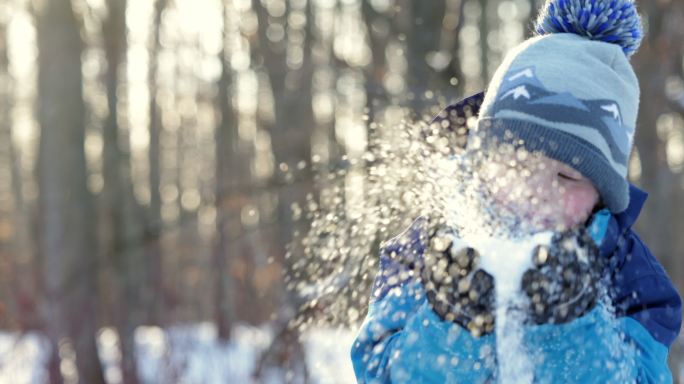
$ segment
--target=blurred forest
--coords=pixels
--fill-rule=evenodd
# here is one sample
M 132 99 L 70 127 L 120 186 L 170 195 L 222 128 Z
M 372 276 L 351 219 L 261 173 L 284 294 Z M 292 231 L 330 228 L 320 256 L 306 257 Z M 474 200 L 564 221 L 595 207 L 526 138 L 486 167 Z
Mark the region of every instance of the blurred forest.
M 373 135 L 394 135 L 395 121 L 426 121 L 447 104 L 483 89 L 505 52 L 529 36 L 539 0 L 0 0 L 0 331 L 43 333 L 52 347 L 46 370 L 50 382 L 106 383 L 95 342 L 102 326 L 115 328 L 119 340 L 121 383 L 139 383 L 133 337 L 137 327 L 212 322 L 220 339 L 230 341 L 235 324 L 271 324 L 276 338 L 259 359 L 255 375 L 269 364 L 306 372 L 296 324 L 323 322 L 355 327 L 364 316 L 377 243 L 390 235 L 382 232 L 354 249 L 336 243 L 340 255 L 361 254 L 364 267 L 330 261 L 329 274 L 340 264 L 345 272 L 322 294 L 303 294 L 297 282 L 317 280 L 325 273 L 301 266 L 311 262 L 311 241 L 296 241 L 315 228 L 318 242 L 327 231 L 314 226 L 321 212 L 341 212 L 352 220 L 373 211 L 358 207 L 374 203 L 360 178 L 367 170 Z M 683 293 L 684 287 L 684 2 L 677 0 L 639 0 L 638 4 L 646 29 L 646 39 L 632 61 L 640 81 L 642 95 L 635 149 L 630 165 L 631 180 L 651 194 L 637 229 Z M 684 370 L 684 343 L 674 346 L 671 363 L 676 378 Z M 74 362 L 75 369 L 64 368 L 67 357 Z M 65 358 L 64 344 L 74 353 Z

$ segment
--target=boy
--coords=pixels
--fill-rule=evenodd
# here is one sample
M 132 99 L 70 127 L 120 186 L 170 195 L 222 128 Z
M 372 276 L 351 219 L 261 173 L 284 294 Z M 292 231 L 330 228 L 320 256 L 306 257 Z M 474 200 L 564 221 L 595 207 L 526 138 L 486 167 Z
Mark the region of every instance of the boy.
M 632 146 L 639 99 L 638 82 L 628 59 L 641 41 L 641 25 L 632 0 L 549 1 L 543 10 L 535 28 L 540 36 L 527 40 L 508 54 L 494 76 L 485 95 L 478 94 L 448 108 L 435 119 L 457 133 L 467 115 L 478 115 L 477 127 L 468 136 L 469 153 L 484 153 L 481 176 L 494 211 L 501 216 L 514 216 L 516 225 L 531 233 L 545 230 L 572 231 L 590 234 L 591 240 L 579 242 L 596 260 L 557 247 L 548 254 L 539 252 L 534 257 L 544 259 L 525 274 L 520 285 L 531 303 L 522 341 L 531 357 L 532 382 L 672 382 L 667 363 L 667 350 L 679 332 L 681 321 L 681 300 L 664 270 L 632 229 L 647 195 L 627 182 L 627 163 Z M 508 379 L 498 375 L 493 290 L 496 280 L 477 266 L 477 257 L 473 252 L 449 253 L 449 247 L 440 246 L 436 232 L 418 219 L 407 231 L 384 245 L 368 313 L 351 353 L 358 382 L 454 382 L 477 383 Z M 454 274 L 446 280 L 435 280 L 434 265 L 424 261 L 440 255 Z M 506 170 L 512 160 L 528 172 Z M 569 292 L 553 292 L 551 281 Z M 448 285 L 451 296 L 441 290 Z

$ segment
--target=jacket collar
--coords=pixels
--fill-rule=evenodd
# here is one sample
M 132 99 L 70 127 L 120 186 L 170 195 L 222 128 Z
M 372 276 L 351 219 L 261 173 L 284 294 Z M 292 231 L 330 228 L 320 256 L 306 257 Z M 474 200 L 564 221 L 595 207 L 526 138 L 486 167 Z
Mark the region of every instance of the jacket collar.
M 629 189 L 630 201 L 628 207 L 623 211 L 614 215 L 620 226 L 624 230 L 631 227 L 636 221 L 646 201 L 648 194 L 644 191 L 631 184 L 630 185 Z

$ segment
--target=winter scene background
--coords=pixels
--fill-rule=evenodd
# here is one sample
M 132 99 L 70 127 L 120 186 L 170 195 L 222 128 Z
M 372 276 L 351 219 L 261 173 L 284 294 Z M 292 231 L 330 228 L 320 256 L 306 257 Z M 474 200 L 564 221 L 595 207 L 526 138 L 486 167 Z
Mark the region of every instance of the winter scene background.
M 441 108 L 484 88 L 506 51 L 533 34 L 531 26 L 542 0 L 0 0 L 0 383 L 355 383 L 349 351 L 366 312 L 380 244 L 402 231 L 416 215 L 442 201 L 434 192 L 455 186 L 437 183 L 434 165 L 446 160 L 455 142 L 444 135 L 424 136 L 426 125 Z M 647 36 L 631 61 L 640 80 L 641 102 L 635 146 L 630 162 L 630 180 L 651 194 L 636 229 L 684 293 L 684 1 L 640 0 L 638 4 Z M 684 381 L 684 337 L 672 346 L 670 364 L 676 383 Z

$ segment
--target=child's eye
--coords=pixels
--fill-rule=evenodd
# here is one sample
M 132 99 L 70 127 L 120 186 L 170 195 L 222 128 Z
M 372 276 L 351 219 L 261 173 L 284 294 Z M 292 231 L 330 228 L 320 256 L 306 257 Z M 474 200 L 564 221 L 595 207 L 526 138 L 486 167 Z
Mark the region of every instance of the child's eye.
M 580 179 L 574 177 L 569 175 L 562 172 L 559 172 L 558 175 L 560 178 L 565 180 L 572 181 L 579 181 Z

